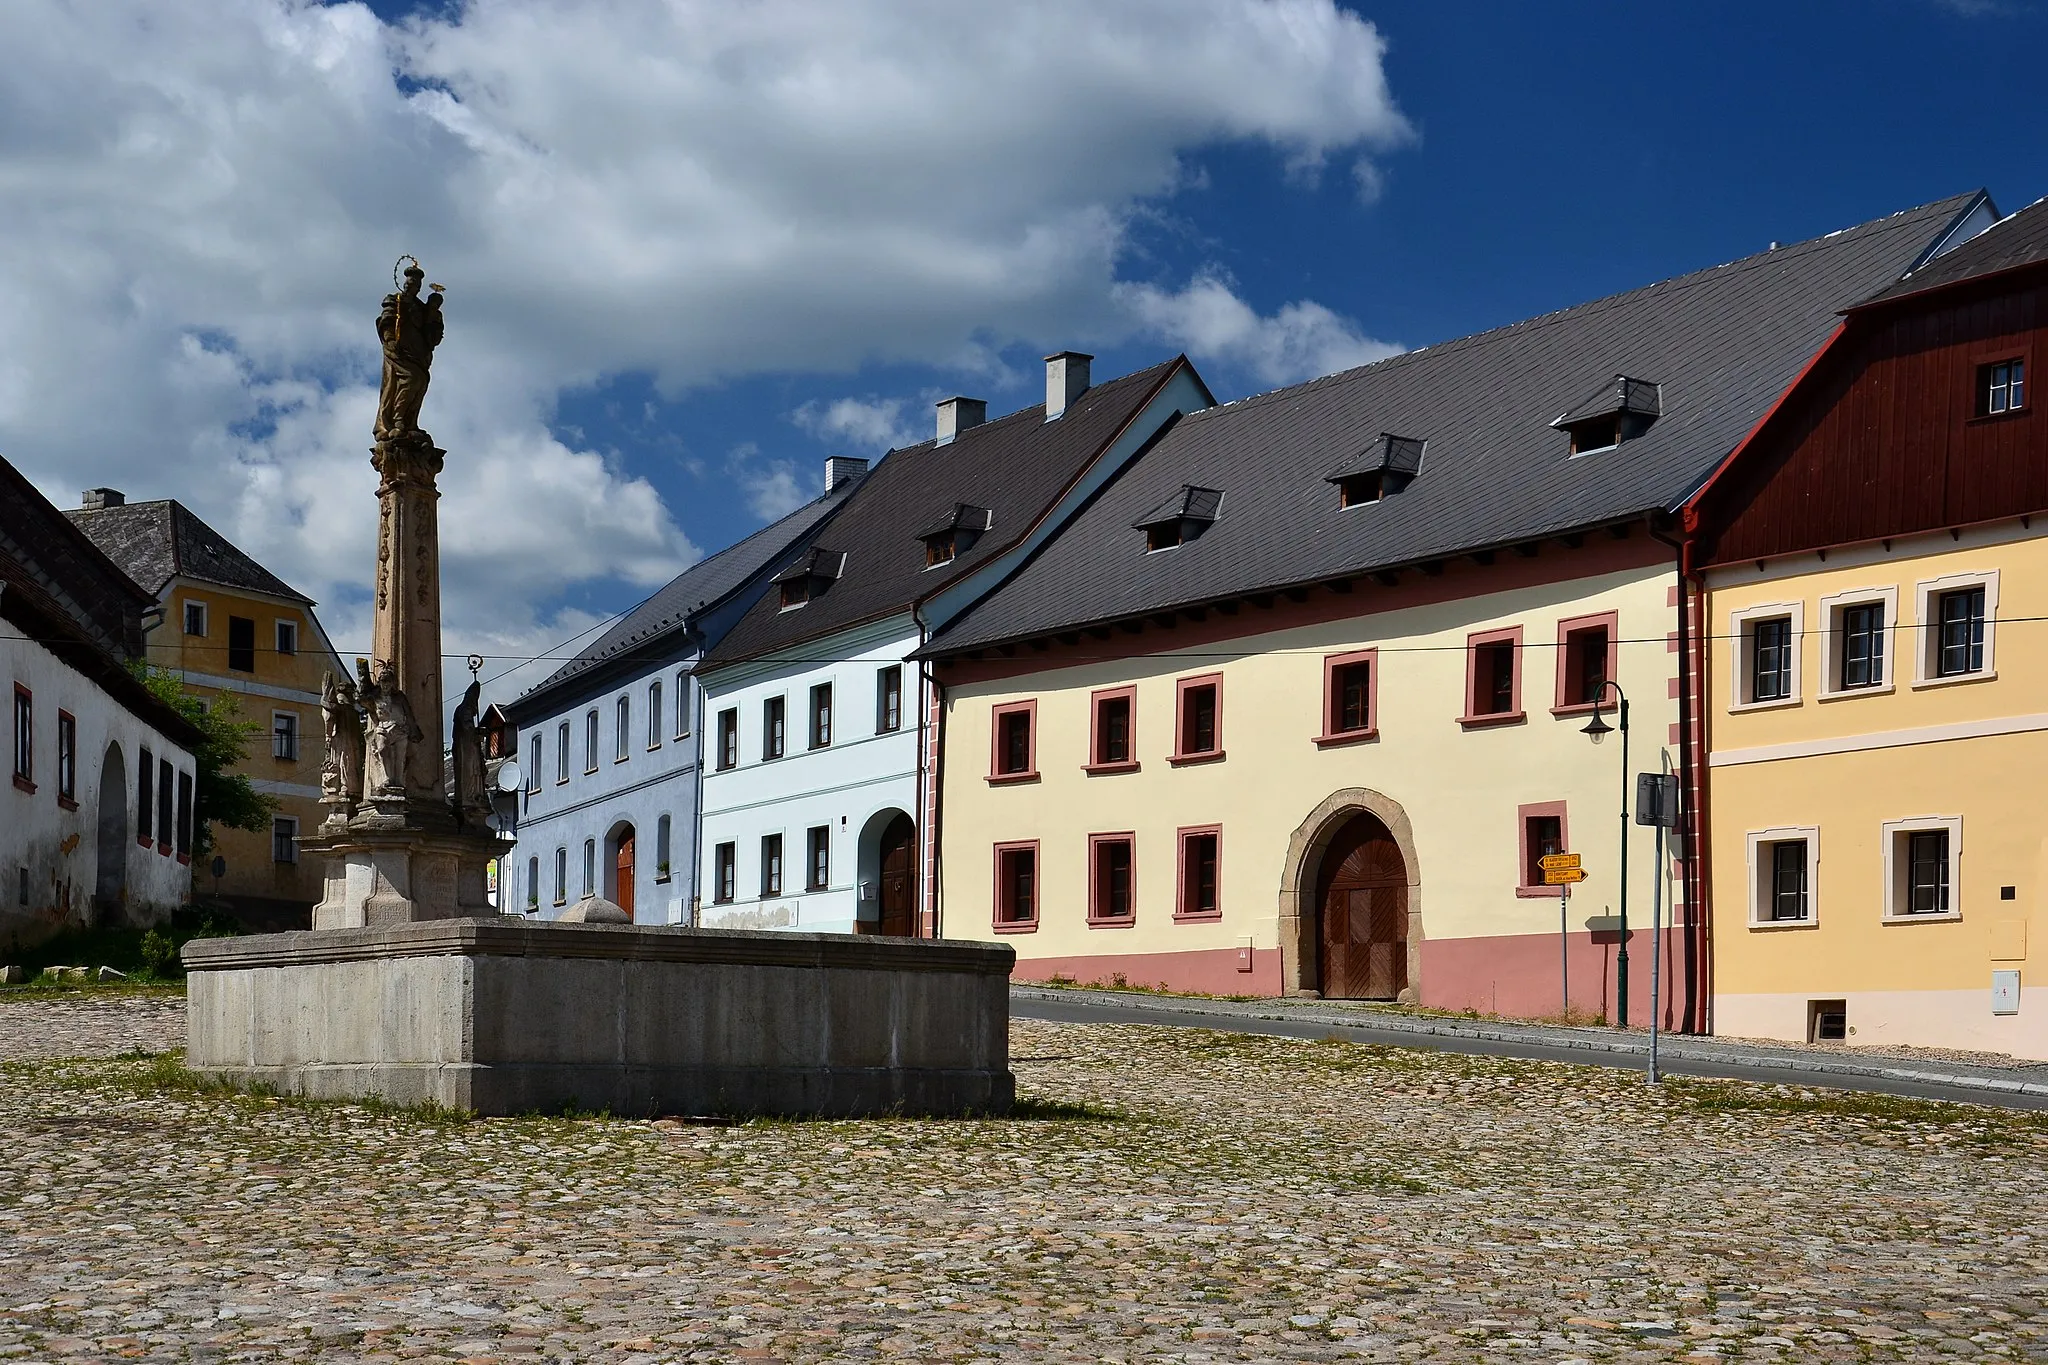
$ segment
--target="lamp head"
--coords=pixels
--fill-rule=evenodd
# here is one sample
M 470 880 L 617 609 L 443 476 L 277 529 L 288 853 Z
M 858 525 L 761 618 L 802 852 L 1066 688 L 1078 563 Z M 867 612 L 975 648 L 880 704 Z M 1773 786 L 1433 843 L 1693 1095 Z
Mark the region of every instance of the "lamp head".
M 1582 733 L 1590 737 L 1596 745 L 1600 744 L 1606 735 L 1612 732 L 1613 727 L 1606 723 L 1603 715 L 1596 710 L 1589 721 L 1582 729 Z

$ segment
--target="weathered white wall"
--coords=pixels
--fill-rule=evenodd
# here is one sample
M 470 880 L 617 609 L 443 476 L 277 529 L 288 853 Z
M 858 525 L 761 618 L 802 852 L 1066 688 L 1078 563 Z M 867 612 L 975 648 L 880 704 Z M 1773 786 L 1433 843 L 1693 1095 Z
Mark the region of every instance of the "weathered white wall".
M 94 896 L 99 890 L 103 782 L 110 842 L 111 913 L 135 924 L 161 923 L 190 893 L 190 869 L 174 854 L 136 843 L 134 811 L 139 750 L 148 746 L 155 761 L 169 759 L 178 775 L 193 775 L 193 757 L 38 642 L 22 639 L 11 625 L 0 631 L 0 700 L 7 708 L 0 758 L 11 772 L 14 685 L 30 689 L 34 705 L 34 792 L 24 791 L 11 781 L 0 785 L 0 944 L 32 942 L 69 927 L 107 921 L 94 915 Z M 70 810 L 58 800 L 58 711 L 70 712 L 77 724 L 76 808 Z M 107 771 L 109 750 L 119 755 L 112 772 Z

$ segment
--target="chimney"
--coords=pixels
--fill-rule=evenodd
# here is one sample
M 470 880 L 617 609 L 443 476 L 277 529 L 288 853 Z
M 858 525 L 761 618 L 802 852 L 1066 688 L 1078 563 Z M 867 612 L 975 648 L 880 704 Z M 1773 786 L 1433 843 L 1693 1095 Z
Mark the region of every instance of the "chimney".
M 1083 353 L 1064 351 L 1047 356 L 1045 420 L 1058 419 L 1071 403 L 1090 388 L 1090 364 L 1093 357 Z
M 867 471 L 870 462 L 862 457 L 827 457 L 825 464 L 825 490 L 828 494 L 843 485 L 858 479 Z
M 103 487 L 84 490 L 82 494 L 82 511 L 99 511 L 125 505 L 125 495 L 117 489 Z
M 981 424 L 986 420 L 987 404 L 985 400 L 956 396 L 940 401 L 937 405 L 936 442 L 941 445 L 949 443 L 961 432 Z

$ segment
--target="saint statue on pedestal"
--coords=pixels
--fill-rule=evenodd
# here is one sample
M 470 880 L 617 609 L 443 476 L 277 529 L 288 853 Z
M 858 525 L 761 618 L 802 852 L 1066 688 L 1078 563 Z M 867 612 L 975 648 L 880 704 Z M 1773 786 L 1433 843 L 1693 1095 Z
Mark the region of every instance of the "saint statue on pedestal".
M 420 297 L 424 272 L 415 261 L 403 271 L 403 283 L 398 292 L 385 296 L 377 324 L 384 357 L 380 400 L 374 431 L 377 441 L 418 435 L 420 410 L 429 384 L 433 352 L 443 338 L 442 292 L 437 284 L 424 302 Z
M 359 689 L 368 717 L 368 760 L 365 782 L 371 796 L 403 796 L 406 791 L 406 767 L 411 745 L 420 742 L 425 736 L 403 691 L 399 687 L 395 668 L 389 660 L 377 660 L 363 679 Z

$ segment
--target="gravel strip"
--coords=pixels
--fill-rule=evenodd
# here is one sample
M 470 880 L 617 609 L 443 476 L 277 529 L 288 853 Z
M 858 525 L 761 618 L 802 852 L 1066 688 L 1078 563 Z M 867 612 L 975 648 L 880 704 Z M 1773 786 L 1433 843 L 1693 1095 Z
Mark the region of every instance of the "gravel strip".
M 1012 1046 L 1028 1116 L 1007 1121 L 756 1123 L 730 1129 L 589 1119 L 470 1121 L 355 1106 L 284 1103 L 184 1089 L 164 1062 L 109 1057 L 149 1027 L 115 1010 L 43 1002 L 0 1012 L 0 1036 L 41 1029 L 101 1059 L 0 1065 L 0 1360 L 679 1360 L 1135 1361 L 2016 1360 L 2048 1357 L 2048 1127 L 2036 1116 L 1740 1084 L 1676 1083 L 1663 1090 L 1596 1068 L 1197 1031 L 1016 1022 Z

